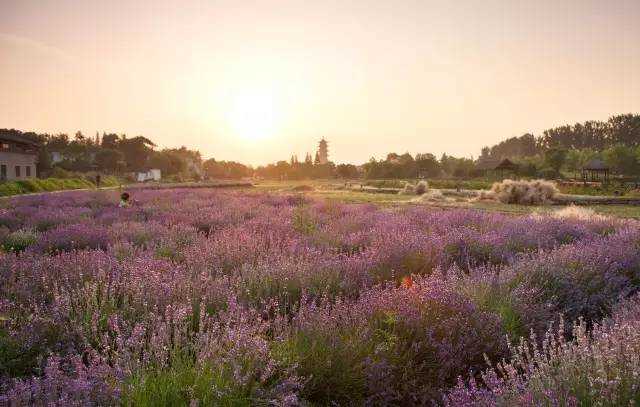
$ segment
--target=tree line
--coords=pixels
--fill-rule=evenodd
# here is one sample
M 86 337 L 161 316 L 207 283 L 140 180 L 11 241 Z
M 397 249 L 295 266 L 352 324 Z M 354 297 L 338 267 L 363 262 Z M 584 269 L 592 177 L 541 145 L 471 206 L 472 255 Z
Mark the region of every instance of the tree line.
M 552 178 L 576 175 L 585 164 L 594 159 L 601 159 L 615 173 L 628 176 L 640 176 L 640 114 L 625 114 L 610 117 L 607 121 L 590 121 L 557 127 L 543 131 L 538 137 L 530 133 L 510 138 L 490 147 L 484 147 L 478 159 L 451 156 L 444 153 L 438 160 L 432 153 L 404 154 L 390 153 L 383 159 L 372 158 L 362 165 L 326 163 L 322 164 L 308 153 L 302 161 L 295 155 L 288 160 L 255 167 L 232 161 L 203 160 L 199 152 L 185 147 L 156 150 L 156 145 L 151 139 L 141 136 L 129 137 L 125 134 L 104 133 L 89 137 L 78 131 L 72 138 L 66 134 L 40 134 L 0 128 L 0 134 L 22 135 L 40 143 L 38 174 L 49 174 L 56 168 L 79 172 L 95 171 L 110 174 L 123 174 L 159 167 L 164 177 L 195 180 L 204 179 L 258 177 L 272 179 L 357 178 L 380 179 L 391 178 L 440 177 L 469 178 L 483 176 L 503 159 L 508 158 L 517 164 L 517 176 Z M 52 162 L 53 153 L 57 153 L 56 162 Z
M 172 177 L 178 180 L 199 180 L 205 178 L 240 178 L 252 175 L 251 169 L 242 164 L 231 161 L 217 161 L 213 159 L 203 160 L 199 151 L 184 147 L 155 150 L 156 144 L 148 138 L 141 136 L 129 137 L 125 134 L 103 133 L 90 138 L 79 131 L 72 137 L 65 133 L 55 134 L 40 134 L 33 132 L 23 132 L 13 129 L 0 129 L 0 135 L 13 135 L 25 137 L 39 143 L 38 162 L 38 174 L 44 177 L 61 173 L 58 169 L 74 172 L 95 172 L 99 173 L 125 175 L 153 168 L 160 169 L 164 178 Z
M 640 175 L 640 114 L 623 114 L 610 117 L 607 121 L 587 121 L 544 130 L 540 136 L 527 133 L 519 137 L 510 138 L 490 147 L 483 147 L 478 162 L 496 162 L 507 157 L 519 164 L 522 171 L 526 173 L 540 173 L 545 176 L 561 176 L 563 172 L 567 174 L 576 173 L 591 160 L 596 159 L 602 160 L 607 166 L 617 174 L 635 176 Z
M 413 178 L 417 176 L 436 177 L 444 174 L 459 177 L 473 176 L 475 170 L 473 160 L 466 158 L 457 158 L 444 154 L 439 161 L 430 153 L 412 155 L 408 153 L 401 154 L 391 153 L 383 160 L 373 159 L 361 166 L 345 163 L 336 165 L 332 162 L 321 164 L 317 153 L 314 159 L 311 154 L 307 154 L 303 161 L 293 154 L 288 162 L 284 160 L 271 164 L 253 167 L 234 161 L 218 161 L 213 158 L 203 160 L 199 152 L 185 147 L 156 150 L 156 145 L 151 139 L 141 136 L 129 137 L 125 134 L 104 133 L 89 137 L 79 131 L 72 137 L 65 133 L 55 134 L 39 134 L 32 132 L 22 132 L 18 130 L 0 129 L 0 134 L 11 134 L 23 136 L 38 142 L 40 146 L 38 168 L 38 173 L 44 176 L 50 175 L 56 168 L 76 172 L 88 172 L 93 171 L 108 174 L 126 174 L 153 168 L 161 169 L 163 178 L 170 177 L 188 180 L 257 177 L 271 179 L 291 180 L 333 178 L 351 179 L 363 177 L 370 178 Z M 55 154 L 56 162 L 52 162 Z

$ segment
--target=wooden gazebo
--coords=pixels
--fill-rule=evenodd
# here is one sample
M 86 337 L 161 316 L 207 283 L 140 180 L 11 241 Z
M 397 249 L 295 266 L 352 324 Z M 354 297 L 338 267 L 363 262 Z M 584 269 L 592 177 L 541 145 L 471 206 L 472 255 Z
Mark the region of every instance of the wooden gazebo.
M 582 178 L 584 182 L 591 181 L 595 182 L 598 181 L 602 181 L 605 183 L 609 183 L 610 169 L 602 160 L 596 159 L 591 159 L 582 169 Z
M 516 174 L 518 170 L 518 165 L 514 163 L 510 160 L 506 158 L 500 161 L 496 159 L 490 158 L 486 158 L 484 159 L 479 159 L 475 164 L 476 170 L 482 172 L 485 177 L 489 177 L 492 173 L 495 177 L 499 174 L 500 177 L 503 177 L 505 171 L 509 171 Z

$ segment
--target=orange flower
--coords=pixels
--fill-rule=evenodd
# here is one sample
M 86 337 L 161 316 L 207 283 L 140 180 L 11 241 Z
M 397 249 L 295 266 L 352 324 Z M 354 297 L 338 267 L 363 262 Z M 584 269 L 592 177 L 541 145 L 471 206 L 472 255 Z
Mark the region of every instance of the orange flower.
M 412 287 L 413 285 L 413 281 L 411 277 L 412 276 L 403 276 L 401 280 L 401 286 L 408 289 Z

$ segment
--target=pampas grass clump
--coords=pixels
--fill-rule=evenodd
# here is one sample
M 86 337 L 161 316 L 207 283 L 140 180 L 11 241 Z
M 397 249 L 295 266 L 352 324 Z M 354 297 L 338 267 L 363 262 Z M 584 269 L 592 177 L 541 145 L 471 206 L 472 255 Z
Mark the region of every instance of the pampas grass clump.
M 415 187 L 415 192 L 417 195 L 421 195 L 427 192 L 429 188 L 428 185 L 428 183 L 426 181 L 422 180 L 423 181 L 419 181 Z
M 494 192 L 485 190 L 480 190 L 476 197 L 471 201 L 494 201 L 496 200 L 496 196 Z
M 415 193 L 415 186 L 412 184 L 408 182 L 406 182 L 404 186 L 398 193 L 402 195 L 414 195 Z
M 491 191 L 497 200 L 502 203 L 528 205 L 539 205 L 547 203 L 552 200 L 555 195 L 559 193 L 555 184 L 551 182 L 543 180 L 534 180 L 530 181 L 524 180 L 515 180 L 507 179 L 501 182 L 493 184 Z
M 432 189 L 434 190 L 429 190 L 423 194 L 416 197 L 413 201 L 418 202 L 433 202 L 431 203 L 440 202 L 446 202 L 453 201 L 453 199 L 444 196 L 440 190 Z
M 425 181 L 419 181 L 416 185 L 406 182 L 403 189 L 401 189 L 398 193 L 402 195 L 422 195 L 428 191 L 428 183 Z
M 563 219 L 574 219 L 584 221 L 596 221 L 605 220 L 609 217 L 596 213 L 592 208 L 579 207 L 574 205 L 570 205 L 552 213 L 552 217 Z

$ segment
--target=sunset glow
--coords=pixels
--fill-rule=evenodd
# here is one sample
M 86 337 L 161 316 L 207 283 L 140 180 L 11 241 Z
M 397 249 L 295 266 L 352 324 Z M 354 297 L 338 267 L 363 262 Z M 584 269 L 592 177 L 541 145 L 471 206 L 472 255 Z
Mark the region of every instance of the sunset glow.
M 4 1 L 0 7 L 0 88 L 0 125 L 48 133 L 115 132 L 152 137 L 162 147 L 185 145 L 199 149 L 205 156 L 257 165 L 311 152 L 321 136 L 332 140 L 334 161 L 361 163 L 390 151 L 446 153 L 464 157 L 477 156 L 482 147 L 527 132 L 535 133 L 554 126 L 588 120 L 606 120 L 610 115 L 640 111 L 640 84 L 635 75 L 640 71 L 640 2 L 620 0 L 613 3 L 590 1 L 463 1 L 453 4 L 431 1 L 386 2 L 365 0 L 309 2 L 260 0 L 255 2 L 221 1 L 100 2 L 54 1 Z
M 236 93 L 230 100 L 226 117 L 230 127 L 235 135 L 253 140 L 262 139 L 274 135 L 280 128 L 282 120 L 282 113 L 280 104 L 277 95 L 272 91 L 256 89 L 249 89 Z

